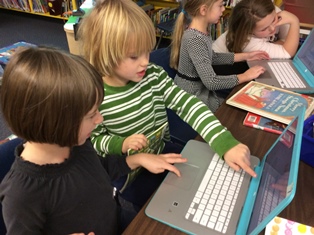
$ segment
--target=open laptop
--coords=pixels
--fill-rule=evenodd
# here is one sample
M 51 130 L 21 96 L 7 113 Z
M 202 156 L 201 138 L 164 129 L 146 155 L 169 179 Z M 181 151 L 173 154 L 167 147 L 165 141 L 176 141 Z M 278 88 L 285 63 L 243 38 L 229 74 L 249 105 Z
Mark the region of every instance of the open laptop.
M 260 75 L 256 80 L 259 82 L 271 85 L 289 90 L 300 93 L 314 93 L 314 29 L 312 29 L 310 33 L 292 60 L 282 59 L 278 59 L 254 61 L 248 61 L 247 63 L 249 67 L 256 65 L 260 65 L 266 68 L 265 73 Z M 279 65 L 284 66 L 284 68 L 280 73 Z
M 217 183 L 204 190 L 203 187 L 207 185 L 203 179 L 207 177 L 207 173 L 216 155 L 210 148 L 207 143 L 191 140 L 186 145 L 182 152 L 183 157 L 187 158 L 189 162 L 175 165 L 181 172 L 181 177 L 177 177 L 174 173 L 169 173 L 164 180 L 152 198 L 145 210 L 146 215 L 156 220 L 189 234 L 257 234 L 263 230 L 269 222 L 283 210 L 292 200 L 295 194 L 297 181 L 304 116 L 304 109 L 298 116 L 291 122 L 268 151 L 261 162 L 257 157 L 251 156 L 251 164 L 257 174 L 256 179 L 241 171 L 237 172 L 227 166 L 220 166 L 226 163 L 220 159 L 214 169 L 221 169 L 219 174 L 214 173 L 212 178 L 218 178 L 218 183 L 224 171 L 228 171 L 226 178 L 243 175 L 243 179 L 236 183 L 233 179 L 227 188 L 224 184 L 218 189 L 212 189 L 219 184 Z M 280 182 L 283 187 L 282 191 L 277 190 L 271 185 Z M 212 195 L 219 199 L 217 205 L 212 205 Z M 226 193 L 228 198 L 220 201 Z M 216 210 L 220 210 L 223 216 L 217 214 Z M 234 203 L 229 202 L 236 199 Z M 213 184 L 209 181 L 208 185 Z

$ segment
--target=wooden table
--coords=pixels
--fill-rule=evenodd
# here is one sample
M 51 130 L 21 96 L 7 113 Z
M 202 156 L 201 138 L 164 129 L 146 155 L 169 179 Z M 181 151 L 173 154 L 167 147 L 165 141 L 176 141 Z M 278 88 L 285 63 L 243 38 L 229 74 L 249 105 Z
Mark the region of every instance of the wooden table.
M 224 103 L 223 103 L 216 113 L 216 115 L 223 125 L 227 127 L 236 138 L 250 148 L 252 154 L 260 158 L 262 158 L 273 143 L 278 137 L 278 135 L 248 127 L 243 126 L 242 122 L 247 112 L 230 106 Z M 300 161 L 299 172 L 296 195 L 293 200 L 286 209 L 281 212 L 279 216 L 301 223 L 312 226 L 314 227 L 314 168 Z M 145 215 L 145 211 L 146 206 L 145 205 L 135 218 L 123 233 L 125 235 L 152 235 L 157 234 L 168 235 L 182 235 L 183 233 L 175 229 L 150 218 Z M 242 87 L 241 85 L 233 90 L 232 94 Z M 264 234 L 264 230 L 263 232 L 259 234 Z

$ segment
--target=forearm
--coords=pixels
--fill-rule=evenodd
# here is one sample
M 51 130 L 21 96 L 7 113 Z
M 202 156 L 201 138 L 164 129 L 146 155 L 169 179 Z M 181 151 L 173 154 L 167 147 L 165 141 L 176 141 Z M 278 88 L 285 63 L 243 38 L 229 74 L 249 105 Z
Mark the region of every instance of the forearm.
M 91 137 L 91 140 L 93 144 L 94 149 L 101 155 L 104 156 L 107 154 L 116 154 L 121 155 L 122 153 L 122 145 L 125 138 L 118 136 L 114 136 L 106 134 L 99 133 L 95 131 L 94 131 Z
M 279 30 L 283 29 L 282 30 L 286 33 L 286 37 L 282 38 L 283 44 L 282 44 L 284 48 L 290 55 L 292 57 L 294 56 L 297 50 L 299 43 L 299 35 L 300 25 L 298 17 L 291 13 L 286 11 L 281 11 L 278 15 L 278 19 L 280 19 L 279 24 L 281 24 L 279 28 Z M 288 30 L 288 32 L 286 32 L 286 27 Z M 279 32 L 280 35 L 280 31 Z
M 175 107 L 170 106 L 180 117 L 183 120 L 190 125 L 193 129 L 197 131 L 202 138 L 210 145 L 212 149 L 216 152 L 222 157 L 229 149 L 233 147 L 239 143 L 231 134 L 219 121 L 216 117 L 208 108 L 205 104 L 195 97 L 192 97 L 187 93 L 183 91 L 180 91 L 177 96 L 181 98 L 178 101 L 174 99 L 172 100 L 172 104 L 176 103 Z M 184 109 L 180 108 L 184 106 Z
M 290 28 L 286 39 L 284 43 L 283 42 L 283 46 L 285 49 L 290 55 L 292 57 L 294 56 L 298 48 L 299 42 L 299 36 L 300 38 L 299 31 L 300 33 L 299 21 L 297 17 L 296 16 L 292 24 L 290 24 Z
M 130 169 L 133 170 L 143 165 L 141 163 L 144 159 L 145 161 L 144 154 L 145 153 L 140 153 L 138 154 L 130 155 L 126 157 L 126 162 Z
M 248 53 L 235 53 L 234 56 L 234 61 L 236 62 L 245 61 L 247 59 Z

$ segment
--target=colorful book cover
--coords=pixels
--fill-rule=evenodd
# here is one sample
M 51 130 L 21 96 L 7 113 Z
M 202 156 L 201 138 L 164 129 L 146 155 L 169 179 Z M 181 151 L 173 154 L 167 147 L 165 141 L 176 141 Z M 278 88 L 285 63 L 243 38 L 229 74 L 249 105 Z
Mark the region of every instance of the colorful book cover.
M 285 129 L 287 125 L 264 117 L 254 113 L 248 112 L 243 122 L 243 125 L 250 127 L 251 127 L 269 132 L 277 134 L 281 134 L 284 129 Z
M 21 41 L 22 42 L 18 42 L 6 47 L 0 48 L 0 64 L 6 65 L 8 62 L 13 53 L 19 48 L 25 47 L 36 46 L 36 45 L 29 43 Z
M 258 114 L 262 116 L 285 124 L 289 124 L 292 119 L 299 113 L 302 108 L 302 106 L 306 106 L 305 119 L 313 112 L 314 106 L 314 98 L 306 95 L 300 94 L 257 82 L 251 81 L 226 101 L 227 104 L 237 107 L 250 112 Z
M 140 150 L 136 150 L 130 149 L 128 151 L 128 155 L 132 155 L 132 154 L 145 152 L 146 153 L 159 154 L 159 147 L 160 147 L 163 140 L 164 135 L 167 127 L 168 127 L 168 122 L 165 123 L 153 132 L 147 136 L 147 141 L 148 139 L 147 146 Z
M 294 235 L 298 234 L 307 235 L 313 235 L 314 233 L 314 227 L 309 226 L 293 221 L 289 220 L 279 217 L 275 217 L 272 221 L 267 224 L 265 231 L 265 235 Z
M 144 153 L 159 154 L 160 150 L 161 143 L 162 143 L 165 132 L 168 127 L 168 122 L 167 122 L 150 134 L 147 137 L 148 143 L 147 141 L 147 146 L 140 150 L 136 150 L 130 149 L 128 151 L 128 155 L 132 155 L 138 153 Z M 132 183 L 136 177 L 140 172 L 142 168 L 140 167 L 139 167 L 128 174 L 126 181 L 123 186 L 120 190 L 120 193 L 122 193 L 128 185 Z

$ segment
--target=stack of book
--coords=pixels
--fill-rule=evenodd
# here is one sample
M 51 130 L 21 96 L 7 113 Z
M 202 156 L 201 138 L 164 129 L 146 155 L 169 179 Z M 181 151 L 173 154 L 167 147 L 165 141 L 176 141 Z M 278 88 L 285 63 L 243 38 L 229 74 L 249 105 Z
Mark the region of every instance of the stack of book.
M 249 112 L 248 113 L 243 122 L 244 125 L 275 133 L 280 134 L 285 127 L 300 111 L 304 107 L 306 108 L 305 119 L 313 114 L 314 106 L 314 98 L 303 94 L 300 94 L 286 90 L 268 85 L 253 81 L 251 81 L 226 101 L 227 104 L 240 108 Z

